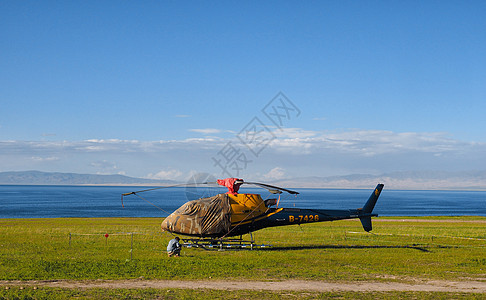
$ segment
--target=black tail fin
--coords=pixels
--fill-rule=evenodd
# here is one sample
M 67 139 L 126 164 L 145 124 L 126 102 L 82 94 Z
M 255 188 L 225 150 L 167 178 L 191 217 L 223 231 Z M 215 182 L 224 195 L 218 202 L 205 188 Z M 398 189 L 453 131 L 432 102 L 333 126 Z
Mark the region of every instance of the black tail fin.
M 372 213 L 372 212 L 380 194 L 384 186 L 384 184 L 378 184 L 362 209 L 363 212 L 366 213 Z
M 369 198 L 362 209 L 360 209 L 360 213 L 364 215 L 364 216 L 359 218 L 362 224 L 364 230 L 368 232 L 372 230 L 371 214 L 374 208 L 380 194 L 384 186 L 383 184 L 378 184 Z
M 362 224 L 363 228 L 366 232 L 368 232 L 372 230 L 372 226 L 371 217 L 369 216 L 365 217 L 360 217 L 360 220 Z

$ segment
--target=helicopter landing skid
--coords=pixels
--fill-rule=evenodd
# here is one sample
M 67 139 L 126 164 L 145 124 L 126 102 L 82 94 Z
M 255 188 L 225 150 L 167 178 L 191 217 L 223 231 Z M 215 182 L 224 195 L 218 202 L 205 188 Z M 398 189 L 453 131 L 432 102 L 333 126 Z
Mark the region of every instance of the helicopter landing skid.
M 252 250 L 255 248 L 264 248 L 271 247 L 271 245 L 257 245 L 253 239 L 249 240 L 244 240 L 240 237 L 239 239 L 218 239 L 210 238 L 188 239 L 182 239 L 182 246 L 188 248 L 201 248 L 206 250 L 215 249 L 213 250 L 234 249 L 248 249 Z

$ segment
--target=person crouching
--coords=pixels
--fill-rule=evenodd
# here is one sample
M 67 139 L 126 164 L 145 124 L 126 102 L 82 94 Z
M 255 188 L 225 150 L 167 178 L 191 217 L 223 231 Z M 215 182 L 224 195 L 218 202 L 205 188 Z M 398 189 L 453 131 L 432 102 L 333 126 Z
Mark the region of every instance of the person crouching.
M 169 257 L 176 256 L 174 257 L 178 257 L 180 256 L 181 246 L 179 242 L 179 237 L 175 237 L 174 239 L 170 240 L 168 245 L 167 248 L 167 252 Z

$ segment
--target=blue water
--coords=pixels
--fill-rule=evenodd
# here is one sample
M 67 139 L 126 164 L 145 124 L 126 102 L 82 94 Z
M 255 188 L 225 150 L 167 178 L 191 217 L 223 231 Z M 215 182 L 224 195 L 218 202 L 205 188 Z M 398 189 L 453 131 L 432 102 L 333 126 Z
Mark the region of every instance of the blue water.
M 121 194 L 139 190 L 144 188 L 124 187 L 61 186 L 8 186 L 0 186 L 0 218 L 43 218 L 66 217 L 165 217 L 187 201 L 203 196 L 209 196 L 226 190 L 214 188 L 210 190 L 203 188 L 171 188 L 148 192 L 139 194 L 145 199 L 132 195 L 124 198 L 124 208 L 121 202 Z M 382 216 L 458 216 L 467 215 L 486 216 L 486 191 L 409 191 L 389 190 L 385 187 L 379 199 L 374 211 Z M 301 195 L 283 195 L 279 207 L 288 207 L 326 209 L 339 209 L 358 208 L 363 206 L 373 189 L 365 190 L 313 189 L 296 189 Z M 264 199 L 271 195 L 262 190 L 245 189 L 241 192 L 256 192 L 261 193 Z

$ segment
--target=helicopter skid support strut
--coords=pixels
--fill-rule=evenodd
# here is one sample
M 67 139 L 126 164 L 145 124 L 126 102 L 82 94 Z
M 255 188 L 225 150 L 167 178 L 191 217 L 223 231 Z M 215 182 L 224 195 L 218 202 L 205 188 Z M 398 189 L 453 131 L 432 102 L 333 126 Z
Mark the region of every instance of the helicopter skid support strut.
M 196 238 L 182 239 L 182 246 L 188 248 L 202 248 L 206 250 L 213 249 L 217 250 L 230 249 L 248 249 L 252 250 L 255 248 L 264 248 L 271 247 L 271 245 L 266 245 L 262 244 L 260 245 L 256 244 L 251 234 L 251 240 L 243 240 L 241 236 L 238 238 L 219 238 Z

